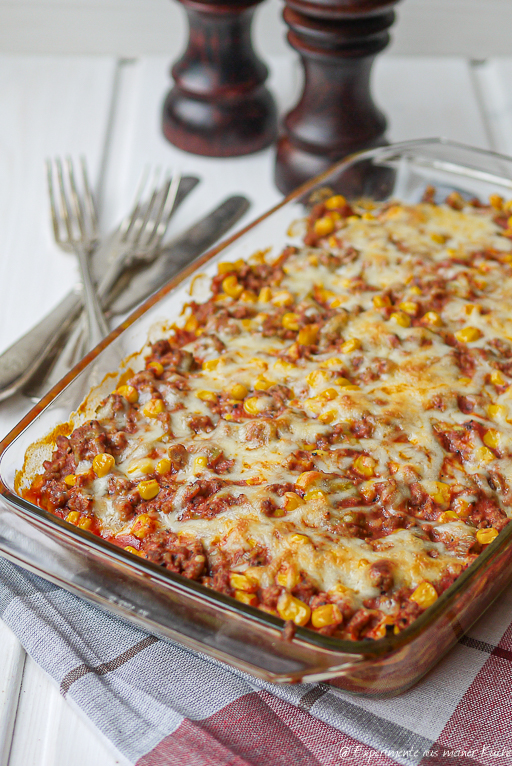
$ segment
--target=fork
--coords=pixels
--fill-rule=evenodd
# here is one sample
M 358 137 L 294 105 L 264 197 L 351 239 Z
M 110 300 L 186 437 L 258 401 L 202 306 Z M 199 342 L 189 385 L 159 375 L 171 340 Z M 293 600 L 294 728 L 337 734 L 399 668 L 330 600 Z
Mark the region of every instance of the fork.
M 120 276 L 129 265 L 141 260 L 152 260 L 156 256 L 175 209 L 177 196 L 181 182 L 181 174 L 168 175 L 163 185 L 159 186 L 160 172 L 156 170 L 152 184 L 147 191 L 147 170 L 141 179 L 132 210 L 123 220 L 115 236 L 113 249 L 109 264 L 101 280 L 97 290 L 99 301 L 105 302 Z M 83 322 L 79 321 L 75 326 L 50 371 L 31 394 L 37 397 L 45 392 L 63 377 L 82 355 L 84 330 Z M 149 202 L 144 202 L 149 196 Z
M 110 332 L 91 278 L 89 257 L 99 239 L 97 219 L 84 157 L 80 158 L 83 192 L 83 204 L 80 199 L 71 158 L 67 157 L 63 165 L 61 158 L 46 161 L 48 187 L 54 236 L 57 245 L 66 252 L 74 252 L 78 259 L 84 294 L 85 313 L 87 325 L 87 338 L 88 350 L 97 345 Z M 59 193 L 59 204 L 55 198 L 53 177 L 56 173 Z

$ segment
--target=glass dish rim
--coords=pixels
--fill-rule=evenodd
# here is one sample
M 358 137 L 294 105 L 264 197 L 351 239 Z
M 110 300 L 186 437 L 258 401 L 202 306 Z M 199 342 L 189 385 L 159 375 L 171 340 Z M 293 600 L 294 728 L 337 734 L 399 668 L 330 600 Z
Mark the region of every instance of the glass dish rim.
M 445 146 L 512 163 L 512 157 L 443 138 L 427 138 L 395 143 L 350 155 L 296 189 L 269 210 L 189 264 L 135 310 L 38 402 L 0 442 L 0 463 L 5 452 L 23 433 L 30 425 L 101 352 L 165 296 L 201 267 L 287 204 L 298 199 L 346 166 L 392 153 L 398 154 L 426 146 Z M 29 502 L 9 489 L 0 474 L 0 496 L 14 512 L 30 518 L 39 528 L 50 527 L 49 534 L 55 532 L 107 557 L 112 562 L 118 562 L 141 575 L 149 576 L 163 585 L 227 610 L 268 629 L 282 631 L 284 623 L 282 619 L 245 604 L 194 581 L 173 573 L 146 560 L 138 559 L 115 545 L 85 530 L 73 527 L 63 520 Z M 511 523 L 498 536 L 425 612 L 404 630 L 380 639 L 354 641 L 329 637 L 303 627 L 297 627 L 295 636 L 301 643 L 330 653 L 369 657 L 377 657 L 392 654 L 409 644 L 431 626 L 456 600 L 458 596 L 486 565 L 507 546 L 512 535 Z M 508 181 L 512 189 L 512 180 L 495 175 L 496 180 Z

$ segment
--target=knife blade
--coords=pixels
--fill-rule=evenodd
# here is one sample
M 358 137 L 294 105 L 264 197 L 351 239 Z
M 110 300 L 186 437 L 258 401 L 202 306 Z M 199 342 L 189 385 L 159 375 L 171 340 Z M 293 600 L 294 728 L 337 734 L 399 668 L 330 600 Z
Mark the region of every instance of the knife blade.
M 106 296 L 104 304 L 113 314 L 124 313 L 159 289 L 175 274 L 199 256 L 225 234 L 244 214 L 250 206 L 249 200 L 240 194 L 228 198 L 187 230 L 161 249 L 160 253 L 152 265 L 136 273 L 126 288 L 120 293 L 114 288 L 113 292 Z M 37 400 L 52 387 L 67 371 L 58 360 L 54 368 L 42 367 L 35 370 L 23 384 L 23 394 Z M 115 305 L 111 300 L 112 295 L 116 296 Z

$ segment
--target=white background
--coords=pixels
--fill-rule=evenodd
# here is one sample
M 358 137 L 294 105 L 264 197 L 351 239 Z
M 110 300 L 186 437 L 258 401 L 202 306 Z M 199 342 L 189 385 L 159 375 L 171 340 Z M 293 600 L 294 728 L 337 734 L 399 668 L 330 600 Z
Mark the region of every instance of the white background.
M 183 45 L 185 26 L 183 10 L 175 0 L 0 0 L 0 51 L 18 53 L 112 53 L 129 57 L 147 53 L 176 53 Z M 512 55 L 512 0 L 404 0 L 397 6 L 398 22 L 394 28 L 391 52 L 396 55 L 461 55 L 480 60 L 489 56 Z M 280 20 L 283 0 L 267 0 L 257 11 L 255 30 L 256 44 L 262 53 L 274 55 L 285 52 L 284 25 Z

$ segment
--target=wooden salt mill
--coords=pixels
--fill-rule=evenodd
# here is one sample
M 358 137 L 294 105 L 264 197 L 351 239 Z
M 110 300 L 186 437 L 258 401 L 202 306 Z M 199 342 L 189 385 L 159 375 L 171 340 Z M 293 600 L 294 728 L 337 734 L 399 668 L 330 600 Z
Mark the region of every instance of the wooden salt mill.
M 275 140 L 277 131 L 276 108 L 272 96 L 264 85 L 268 74 L 267 66 L 255 55 L 251 40 L 251 24 L 256 5 L 263 0 L 225 0 L 221 3 L 210 0 L 179 0 L 185 7 L 189 24 L 189 38 L 186 51 L 171 69 L 175 84 L 165 100 L 163 111 L 163 133 L 172 144 L 191 153 L 216 157 L 230 157 L 253 153 L 267 146 Z
M 388 30 L 395 20 L 393 7 L 398 0 L 285 0 L 284 18 L 289 28 L 288 41 L 300 54 L 305 74 L 304 88 L 299 103 L 285 116 L 282 136 L 278 142 L 275 173 L 276 186 L 286 194 L 308 179 L 324 171 L 334 162 L 355 151 L 369 148 L 385 143 L 386 119 L 373 102 L 370 91 L 370 73 L 375 56 L 386 47 L 390 40 Z

